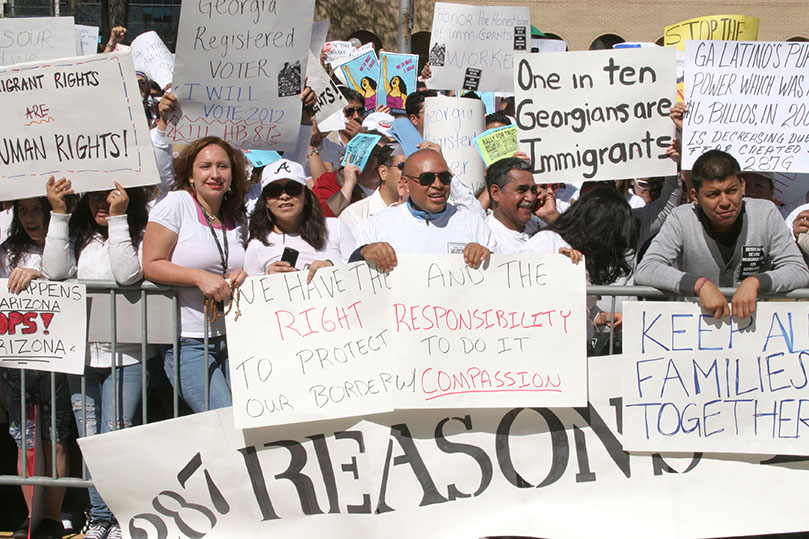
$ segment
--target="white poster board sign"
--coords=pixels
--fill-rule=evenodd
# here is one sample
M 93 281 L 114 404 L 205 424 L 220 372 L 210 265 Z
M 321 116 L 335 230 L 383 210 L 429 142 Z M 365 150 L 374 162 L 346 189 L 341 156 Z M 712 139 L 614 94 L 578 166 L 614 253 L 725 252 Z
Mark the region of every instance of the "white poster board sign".
M 809 171 L 809 108 L 806 103 L 806 58 L 809 53 L 809 44 L 794 42 L 686 41 L 685 56 L 685 100 L 690 107 L 684 122 L 682 162 L 684 170 L 690 170 L 694 162 L 705 151 L 716 148 L 726 151 L 737 159 L 743 170 L 801 173 Z
M 457 89 L 479 91 L 514 92 L 512 72 L 515 65 L 515 52 L 530 52 L 530 8 L 526 6 L 519 7 L 501 6 L 476 6 L 435 2 L 429 53 L 432 75 L 426 82 L 428 87 L 436 89 Z
M 624 337 L 623 386 L 625 447 L 640 451 L 701 451 L 743 453 L 747 452 L 809 455 L 809 304 L 797 302 L 759 302 L 754 317 L 739 320 L 724 318 L 719 321 L 703 313 L 697 304 L 688 302 L 624 302 Z
M 174 68 L 174 54 L 171 53 L 157 33 L 153 31 L 142 33 L 132 41 L 130 48 L 134 66 L 137 71 L 143 71 L 151 80 L 155 80 L 163 89 L 171 82 Z
M 622 451 L 619 362 L 617 357 L 599 357 L 590 363 L 590 395 L 588 408 L 526 408 L 456 412 L 423 410 L 300 425 L 244 430 L 235 429 L 230 408 L 79 439 L 79 443 L 99 492 L 125 530 L 146 537 L 306 537 L 355 538 L 359 537 L 464 539 L 491 536 L 642 538 L 717 537 L 799 531 L 809 528 L 805 502 L 809 492 L 809 463 L 799 462 L 777 465 L 767 456 L 716 456 L 696 454 L 633 454 Z
M 666 149 L 672 143 L 675 128 L 669 117 L 670 108 L 675 101 L 675 52 L 673 48 L 631 49 L 517 55 L 514 72 L 516 111 L 519 147 L 530 156 L 534 167 L 534 177 L 537 182 L 602 180 L 671 175 L 676 174 L 676 163 L 666 155 Z
M 481 100 L 476 99 L 441 97 L 427 97 L 424 102 L 424 140 L 434 142 L 439 145 L 452 173 L 473 190 L 477 196 L 485 187 L 485 165 L 474 143 L 474 138 L 485 131 L 485 106 Z
M 49 60 L 74 56 L 81 53 L 76 49 L 76 37 L 73 17 L 32 17 L 30 18 L 0 18 L 0 66 L 6 66 L 20 63 Z
M 93 55 L 98 53 L 98 48 L 99 28 L 94 26 L 77 25 L 75 27 L 77 42 L 77 54 L 86 56 Z
M 301 104 L 299 97 L 304 84 L 315 0 L 301 0 L 296 2 L 222 3 L 206 3 L 184 0 L 178 34 L 173 82 L 173 90 L 180 100 L 180 112 L 172 121 L 168 135 L 178 143 L 187 143 L 205 136 L 219 136 L 237 149 L 292 150 L 296 148 L 300 124 Z
M 126 51 L 83 57 L 33 63 L 4 68 L 0 67 L 0 86 L 4 102 L 0 110 L 0 125 L 4 126 L 0 141 L 0 191 L 5 199 L 45 196 L 45 183 L 51 175 L 70 179 L 76 192 L 111 189 L 115 178 L 125 187 L 157 184 L 160 180 L 148 128 L 130 56 Z
M 394 363 L 403 379 L 415 369 L 416 386 L 396 393 L 394 403 L 397 408 L 487 408 L 517 406 L 583 406 L 587 399 L 586 374 L 586 337 L 587 317 L 584 264 L 575 265 L 562 255 L 494 255 L 478 269 L 471 269 L 458 255 L 411 255 L 398 257 L 404 262 L 394 270 L 392 296 L 394 325 L 392 332 Z
M 0 367 L 80 374 L 84 373 L 87 326 L 86 315 L 86 293 L 84 285 L 43 280 L 34 280 L 20 294 L 11 294 L 8 290 L 8 279 L 0 279 Z
M 531 39 L 531 52 L 535 53 L 558 52 L 565 52 L 567 49 L 567 43 L 565 40 L 553 39 Z
M 227 318 L 227 333 L 235 423 L 240 428 L 246 428 L 345 417 L 392 410 L 392 394 L 394 383 L 389 321 L 381 314 L 389 310 L 389 276 L 371 269 L 364 261 L 352 264 L 318 269 L 310 284 L 306 283 L 307 271 L 248 278 L 241 288 L 240 316 L 236 321 L 234 309 Z
M 315 114 L 315 118 L 319 126 L 334 114 L 342 114 L 342 109 L 347 105 L 347 101 L 336 85 L 331 77 L 327 74 L 314 54 L 310 50 L 307 68 L 307 84 L 314 91 L 317 96 L 317 101 L 313 108 Z

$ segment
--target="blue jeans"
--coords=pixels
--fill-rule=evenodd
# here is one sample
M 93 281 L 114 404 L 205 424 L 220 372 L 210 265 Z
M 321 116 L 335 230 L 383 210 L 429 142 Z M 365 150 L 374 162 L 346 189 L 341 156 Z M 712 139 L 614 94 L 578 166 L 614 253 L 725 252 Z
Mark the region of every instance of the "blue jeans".
M 129 427 L 140 423 L 141 417 L 140 409 L 143 379 L 141 363 L 137 363 L 132 365 L 117 367 L 115 384 L 117 405 L 117 419 L 113 415 L 113 377 L 111 368 L 103 368 L 85 367 L 85 399 L 84 408 L 82 407 L 81 376 L 69 376 L 69 384 L 73 409 L 80 436 L 89 436 L 112 431 L 114 423 L 117 429 Z M 114 518 L 110 510 L 94 487 L 89 487 L 88 492 L 91 506 L 90 513 L 93 520 L 114 522 Z M 86 414 L 86 433 L 83 419 Z
M 204 339 L 200 338 L 181 338 L 179 345 L 179 357 L 178 380 L 176 385 L 173 374 L 174 364 L 174 351 L 171 347 L 166 350 L 164 368 L 167 377 L 179 395 L 195 413 L 201 412 L 206 410 L 204 399 L 205 375 Z M 232 406 L 226 341 L 225 336 L 209 337 L 207 370 L 209 375 L 209 410 Z

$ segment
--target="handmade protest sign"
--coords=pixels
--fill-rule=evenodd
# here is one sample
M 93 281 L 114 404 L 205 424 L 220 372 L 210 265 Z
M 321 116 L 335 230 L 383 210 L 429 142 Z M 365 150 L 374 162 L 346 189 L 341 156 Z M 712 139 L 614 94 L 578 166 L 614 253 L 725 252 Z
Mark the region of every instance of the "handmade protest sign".
M 392 336 L 394 363 L 401 377 L 415 369 L 416 386 L 396 393 L 393 400 L 397 408 L 434 408 L 530 406 L 581 406 L 586 402 L 586 335 L 587 317 L 584 268 L 559 255 L 491 255 L 490 260 L 478 269 L 472 269 L 457 255 L 412 255 L 398 257 L 400 262 L 392 276 L 391 298 L 394 321 Z M 458 252 L 462 252 L 465 244 L 458 244 Z
M 510 92 L 514 91 L 513 81 L 511 73 L 515 64 L 515 53 L 530 51 L 530 7 L 488 6 L 475 6 L 435 2 L 429 57 L 433 76 L 425 82 L 432 89 L 451 89 L 460 88 L 464 90 Z
M 125 187 L 151 185 L 160 181 L 150 137 L 131 60 L 128 53 L 123 52 L 18 65 L 0 69 L 0 91 L 4 103 L 0 110 L 0 122 L 4 127 L 0 141 L 0 191 L 6 200 L 46 195 L 45 183 L 51 175 L 70 179 L 76 192 L 112 189 L 114 178 Z
M 325 54 L 325 61 L 330 64 L 343 59 L 351 57 L 356 48 L 348 41 L 331 41 L 324 43 L 323 50 Z
M 371 51 L 352 58 L 347 62 L 341 65 L 340 69 L 349 87 L 355 90 L 363 96 L 366 108 L 369 112 L 375 109 L 377 101 L 379 70 L 379 64 L 375 52 Z
M 485 130 L 485 111 L 483 103 L 479 100 L 473 99 L 441 97 L 427 97 L 424 102 L 424 139 L 439 145 L 452 173 L 473 190 L 477 196 L 485 186 L 484 176 L 485 170 L 484 164 L 474 145 L 474 138 Z
M 392 373 L 389 323 L 381 314 L 389 304 L 389 277 L 361 263 L 318 269 L 311 282 L 307 283 L 307 271 L 248 278 L 241 288 L 240 315 L 237 320 L 233 309 L 227 319 L 229 354 L 236 426 L 243 428 L 336 418 L 392 410 L 391 390 L 397 378 Z
M 172 80 L 174 65 L 174 54 L 171 53 L 157 33 L 153 31 L 142 33 L 132 41 L 130 48 L 135 69 L 146 73 L 149 78 L 156 81 L 164 89 Z
M 376 104 L 388 106 L 391 110 L 391 114 L 406 114 L 405 107 L 407 95 L 416 90 L 418 55 L 395 54 L 382 52 L 380 56 L 380 69 Z
M 0 367 L 81 374 L 84 370 L 87 327 L 86 314 L 86 293 L 84 285 L 43 280 L 33 280 L 19 295 L 8 292 L 8 279 L 0 279 Z
M 557 52 L 565 52 L 567 49 L 567 43 L 565 40 L 551 39 L 531 39 L 531 52 L 534 53 Z
M 511 157 L 518 151 L 517 136 L 517 126 L 500 126 L 502 127 L 493 128 L 486 131 L 475 137 L 474 143 L 484 162 L 487 167 L 493 163 L 501 159 Z
M 310 41 L 310 52 L 316 57 L 317 65 L 320 65 L 320 55 L 323 49 L 330 24 L 329 19 L 312 22 Z
M 315 55 L 310 51 L 308 56 L 307 73 L 307 85 L 312 88 L 317 97 L 317 101 L 313 106 L 316 121 L 320 124 L 334 114 L 341 113 L 343 107 L 348 103 L 330 76 L 324 71 Z
M 225 3 L 221 2 L 184 0 L 178 34 L 173 83 L 173 90 L 179 98 L 181 111 L 173 120 L 167 134 L 177 142 L 186 143 L 208 135 L 219 136 L 235 147 L 252 149 L 291 150 L 296 148 L 300 122 L 301 104 L 299 96 L 303 88 L 315 0 L 303 0 L 296 2 Z
M 78 46 L 77 47 L 77 54 L 82 55 L 93 55 L 98 53 L 98 48 L 99 28 L 94 26 L 88 26 L 75 24 L 75 29 Z
M 693 18 L 664 28 L 664 46 L 673 46 L 681 51 L 685 50 L 687 40 L 753 41 L 758 39 L 759 20 L 757 17 L 738 15 L 717 15 Z
M 372 151 L 381 139 L 381 135 L 376 135 L 364 133 L 359 133 L 351 139 L 347 145 L 341 162 L 341 166 L 345 166 L 350 156 L 351 164 L 358 166 L 360 170 L 364 170 Z
M 806 103 L 806 70 L 809 65 L 809 43 L 775 42 L 688 41 L 686 45 L 685 89 L 689 110 L 684 120 L 682 166 L 689 171 L 695 160 L 707 150 L 717 148 L 732 154 L 739 162 L 743 170 L 797 172 L 809 172 L 809 133 L 809 108 Z
M 519 147 L 530 156 L 536 182 L 602 180 L 671 175 L 676 173 L 676 163 L 667 156 L 666 150 L 673 140 L 674 128 L 669 116 L 675 93 L 675 52 L 671 48 L 634 49 L 535 54 L 519 54 L 514 72 L 516 111 Z
M 382 537 L 462 538 L 496 536 L 646 538 L 718 537 L 800 531 L 809 528 L 805 500 L 809 492 L 809 463 L 798 459 L 783 465 L 767 456 L 626 453 L 623 448 L 619 357 L 598 357 L 589 366 L 590 390 L 587 408 L 538 408 L 400 411 L 375 416 L 245 430 L 234 427 L 232 409 L 222 409 L 80 439 L 79 444 L 101 496 L 130 535 L 173 537 L 203 536 L 207 539 L 242 537 L 321 537 L 324 529 L 333 538 Z
M 76 37 L 73 17 L 44 17 L 0 18 L 0 66 L 8 66 L 14 64 L 70 57 L 80 54 L 76 47 Z
M 759 302 L 753 318 L 717 320 L 703 313 L 698 304 L 682 302 L 632 302 L 624 304 L 624 359 L 622 369 L 625 447 L 640 451 L 697 451 L 809 455 L 809 380 L 807 370 L 809 363 L 809 305 L 793 302 Z

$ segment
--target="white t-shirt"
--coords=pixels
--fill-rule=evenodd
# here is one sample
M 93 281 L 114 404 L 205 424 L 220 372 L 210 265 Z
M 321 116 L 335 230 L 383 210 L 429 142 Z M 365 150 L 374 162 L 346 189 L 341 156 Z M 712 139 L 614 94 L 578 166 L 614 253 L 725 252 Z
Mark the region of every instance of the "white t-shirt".
M 306 270 L 316 260 L 329 260 L 335 265 L 346 263 L 353 252 L 355 247 L 354 237 L 348 227 L 336 218 L 326 218 L 327 238 L 325 243 L 320 250 L 316 250 L 297 234 L 282 234 L 271 232 L 268 238 L 269 245 L 264 245 L 259 239 L 252 239 L 248 244 L 245 254 L 244 269 L 250 276 L 267 274 L 270 264 L 281 260 L 285 248 L 289 247 L 297 250 L 299 254 L 295 266 L 299 270 Z
M 29 269 L 33 269 L 42 272 L 42 258 L 43 248 L 33 245 L 21 254 L 16 267 Z M 7 250 L 5 244 L 0 244 L 0 278 L 7 278 L 11 272 L 9 256 L 11 255 Z
M 368 219 L 388 207 L 381 195 L 378 189 L 369 196 L 351 204 L 339 215 L 339 219 L 353 231 L 357 224 Z
M 201 269 L 219 275 L 223 274 L 222 257 L 203 213 L 193 196 L 188 191 L 172 191 L 153 208 L 148 220 L 161 225 L 178 235 L 177 242 L 171 254 L 170 262 L 183 267 Z M 197 287 L 188 287 L 179 289 L 180 321 L 180 333 L 181 337 L 204 338 L 204 296 Z M 226 236 L 229 249 L 226 274 L 242 268 L 244 263 L 244 249 L 243 244 L 246 227 L 241 223 L 233 223 L 226 219 L 227 229 Z M 224 318 L 219 318 L 211 327 L 210 336 L 224 335 L 225 330 Z M 221 226 L 214 226 L 214 231 L 223 251 L 225 247 L 223 243 Z
M 446 254 L 462 253 L 468 243 L 478 243 L 493 252 L 497 252 L 494 236 L 481 218 L 468 211 L 458 209 L 450 204 L 439 218 L 428 221 L 417 217 L 412 214 L 407 203 L 381 211 L 370 218 L 360 230 L 356 231 L 357 247 L 377 242 L 388 242 L 398 254 Z
M 485 222 L 490 229 L 495 238 L 497 246 L 497 253 L 502 254 L 515 254 L 519 252 L 522 247 L 538 230 L 538 222 L 533 219 L 528 222 L 525 227 L 523 232 L 516 231 L 508 228 L 491 213 L 487 217 Z
M 11 208 L 9 209 L 0 211 L 0 243 L 4 242 L 7 238 L 8 234 L 12 221 L 13 216 Z

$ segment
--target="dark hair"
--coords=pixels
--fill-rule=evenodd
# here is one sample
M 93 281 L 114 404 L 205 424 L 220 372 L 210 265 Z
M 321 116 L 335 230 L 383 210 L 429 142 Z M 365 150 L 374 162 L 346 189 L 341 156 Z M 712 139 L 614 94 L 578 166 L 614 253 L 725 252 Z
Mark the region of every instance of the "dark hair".
M 437 92 L 433 90 L 426 90 L 424 91 L 417 91 L 408 95 L 405 104 L 406 113 L 408 116 L 413 115 L 418 115 L 426 97 L 437 97 Z
M 230 159 L 232 180 L 230 189 L 223 199 L 221 207 L 221 218 L 231 218 L 237 221 L 244 221 L 246 216 L 245 199 L 247 188 L 247 177 L 246 158 L 243 153 L 234 149 L 226 142 L 219 137 L 209 136 L 196 140 L 184 148 L 174 162 L 174 181 L 171 190 L 184 190 L 193 194 L 193 188 L 190 182 L 194 162 L 200 151 L 212 144 L 219 146 L 225 151 Z
M 730 154 L 720 150 L 709 150 L 701 155 L 693 164 L 691 173 L 694 188 L 699 191 L 704 181 L 719 181 L 724 180 L 732 176 L 738 176 L 741 169 L 737 160 Z
M 502 111 L 495 111 L 485 116 L 485 124 L 483 125 L 488 125 L 492 123 L 499 123 L 507 125 L 511 125 L 512 123 L 510 118 Z
M 106 240 L 108 236 L 108 227 L 98 225 L 90 211 L 89 203 L 90 193 L 85 193 L 80 199 L 73 212 L 69 222 L 70 234 L 74 241 L 76 256 L 77 260 L 81 252 L 89 243 L 95 234 L 99 234 Z M 140 241 L 142 233 L 148 221 L 147 197 L 143 188 L 139 187 L 125 188 L 129 201 L 126 212 L 130 235 L 133 245 L 137 246 Z
M 302 223 L 298 232 L 302 239 L 316 250 L 322 249 L 328 237 L 328 232 L 320 204 L 313 192 L 308 187 L 304 187 L 304 203 Z M 267 205 L 265 192 L 263 190 L 261 195 L 257 200 L 249 221 L 249 234 L 245 246 L 251 239 L 259 239 L 266 247 L 270 245 L 268 238 L 274 227 L 275 221 Z
M 9 265 L 7 269 L 11 270 L 15 269 L 24 253 L 33 245 L 30 237 L 23 227 L 19 220 L 19 206 L 20 200 L 14 200 L 12 207 L 12 219 L 7 238 L 2 245 L 6 248 Z M 48 228 L 50 219 L 51 205 L 46 197 L 35 197 L 41 204 L 43 215 L 43 224 L 46 231 Z
M 360 84 L 363 80 L 367 80 L 368 81 L 370 86 L 375 90 L 377 89 L 377 82 L 369 77 L 363 77 L 360 82 Z
M 624 197 L 614 187 L 598 186 L 583 195 L 547 229 L 556 232 L 575 249 L 581 252 L 585 257 L 586 270 L 592 284 L 601 285 L 610 284 L 620 277 L 630 273 L 629 256 L 634 252 L 639 236 L 639 221 Z
M 473 91 L 467 91 L 461 95 L 462 98 L 466 98 L 473 99 L 482 100 L 481 96 L 477 93 Z
M 160 85 L 157 81 L 150 79 L 148 82 L 150 93 L 154 91 L 158 92 L 157 93 L 156 96 L 163 96 L 164 92 Z
M 400 76 L 396 75 L 390 78 L 392 82 L 394 78 L 399 80 L 399 89 L 402 94 L 407 95 L 407 89 L 405 81 L 404 81 Z
M 486 172 L 485 180 L 487 188 L 490 192 L 492 186 L 496 185 L 502 190 L 511 180 L 508 174 L 511 170 L 519 170 L 533 172 L 533 168 L 531 164 L 520 158 L 512 157 L 501 159 L 490 165 Z
M 355 102 L 364 103 L 364 97 L 360 93 L 353 89 L 345 86 L 338 86 L 339 89 L 345 99 L 349 102 Z
M 374 151 L 376 151 L 377 162 L 377 166 L 383 165 L 390 168 L 393 164 L 394 154 L 397 150 L 401 150 L 401 145 L 397 142 L 392 142 L 381 146 L 377 145 Z

